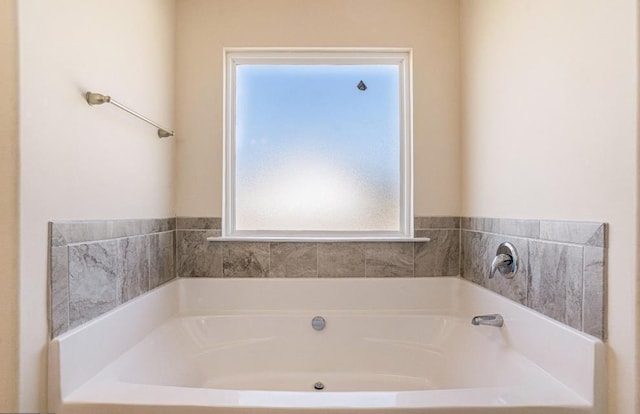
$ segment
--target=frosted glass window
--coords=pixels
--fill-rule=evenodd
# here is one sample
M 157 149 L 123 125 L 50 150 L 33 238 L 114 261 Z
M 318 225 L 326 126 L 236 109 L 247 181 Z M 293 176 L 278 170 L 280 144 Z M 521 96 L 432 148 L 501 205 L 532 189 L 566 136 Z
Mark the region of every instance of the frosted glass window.
M 232 184 L 233 217 L 231 225 L 235 233 L 349 233 L 402 233 L 405 203 L 403 197 L 402 121 L 400 69 L 398 64 L 297 64 L 240 64 L 235 67 L 235 92 L 233 125 Z

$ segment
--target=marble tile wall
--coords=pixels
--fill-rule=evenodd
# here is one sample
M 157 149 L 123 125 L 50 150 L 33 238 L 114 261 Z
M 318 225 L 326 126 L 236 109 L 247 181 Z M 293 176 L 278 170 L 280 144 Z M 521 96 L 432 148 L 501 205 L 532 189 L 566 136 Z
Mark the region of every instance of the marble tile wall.
M 461 276 L 579 330 L 604 339 L 606 335 L 606 269 L 607 227 L 605 223 L 481 218 L 462 218 L 461 223 Z M 519 270 L 513 279 L 507 279 L 498 274 L 492 279 L 487 278 L 491 262 L 500 242 L 509 241 L 516 247 L 520 260 Z
M 292 277 L 393 277 L 454 276 L 459 275 L 460 217 L 419 217 L 415 219 L 415 236 L 420 237 L 430 237 L 432 242 L 322 242 L 318 243 L 280 242 L 208 242 L 207 237 L 220 236 L 220 218 L 186 217 L 177 217 L 176 254 L 177 272 L 180 277 L 271 277 L 275 278 Z
M 52 222 L 49 229 L 50 239 L 49 293 L 50 311 L 49 317 L 51 337 L 55 337 L 100 315 L 176 277 L 174 262 L 175 254 L 175 231 L 176 219 L 167 219 L 87 221 Z
M 50 224 L 50 324 L 53 337 L 92 319 L 143 293 L 176 277 L 312 278 L 341 277 L 400 277 L 461 276 L 568 325 L 601 338 L 606 337 L 606 256 L 607 226 L 603 223 L 456 217 L 417 217 L 414 224 L 416 237 L 430 237 L 432 242 L 248 242 L 226 241 L 208 242 L 207 237 L 221 236 L 221 219 L 209 217 L 178 217 L 169 219 L 56 222 Z M 522 263 L 515 278 L 507 279 L 498 274 L 492 280 L 486 277 L 497 246 L 507 240 L 516 246 Z

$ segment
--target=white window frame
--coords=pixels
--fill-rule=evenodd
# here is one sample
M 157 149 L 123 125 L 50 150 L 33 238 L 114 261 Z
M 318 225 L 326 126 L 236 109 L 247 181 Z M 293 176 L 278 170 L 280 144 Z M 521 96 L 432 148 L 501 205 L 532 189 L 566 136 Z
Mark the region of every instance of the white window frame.
M 222 236 L 229 238 L 252 239 L 389 239 L 397 238 L 401 239 L 413 237 L 413 141 L 412 126 L 413 119 L 412 96 L 412 50 L 408 48 L 225 48 L 223 52 L 224 56 L 224 85 L 223 124 L 224 145 L 223 170 L 223 207 Z M 400 143 L 400 214 L 399 231 L 360 231 L 356 232 L 334 231 L 242 231 L 235 229 L 235 178 L 236 174 L 235 157 L 236 148 L 235 144 L 236 72 L 237 66 L 248 64 L 280 64 L 284 65 L 339 64 L 343 65 L 370 64 L 396 64 L 399 69 Z

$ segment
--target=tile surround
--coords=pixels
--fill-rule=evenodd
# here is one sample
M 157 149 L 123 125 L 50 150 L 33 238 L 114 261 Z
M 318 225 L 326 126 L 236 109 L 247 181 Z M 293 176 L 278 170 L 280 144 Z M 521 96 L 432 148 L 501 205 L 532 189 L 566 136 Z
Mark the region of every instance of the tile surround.
M 355 243 L 318 243 L 318 277 L 365 277 L 365 254 L 364 243 L 353 242 Z
M 606 338 L 606 262 L 607 228 L 606 223 L 478 218 L 463 218 L 461 229 L 461 276 L 572 327 L 600 338 Z M 489 266 L 499 244 L 504 241 L 510 241 L 517 249 L 520 259 L 519 275 L 512 279 L 503 278 L 498 274 L 492 279 L 487 278 Z
M 486 233 L 463 231 L 461 247 L 462 252 L 461 269 L 462 277 L 502 295 L 521 304 L 526 305 L 528 268 L 528 253 L 527 244 L 523 245 L 520 240 L 510 236 L 504 236 Z M 511 242 L 516 248 L 520 261 L 516 275 L 511 279 L 504 278 L 500 274 L 496 274 L 492 279 L 487 278 L 492 260 L 496 253 L 497 246 L 504 241 Z
M 587 333 L 600 338 L 605 338 L 607 330 L 606 321 L 606 285 L 607 279 L 606 268 L 606 249 L 598 247 L 585 246 L 583 260 L 583 306 L 582 315 L 583 325 L 582 330 Z
M 222 245 L 222 255 L 223 277 L 267 277 L 270 269 L 270 243 L 250 242 L 224 242 Z
M 606 227 L 604 223 L 578 222 L 556 221 L 540 221 L 540 239 L 554 241 L 563 242 L 598 247 L 605 247 L 606 239 Z
M 207 241 L 207 237 L 221 236 L 221 219 L 208 217 L 178 217 L 169 219 L 86 221 L 50 223 L 50 327 L 54 337 L 178 276 L 183 277 L 396 277 L 460 276 L 569 325 L 600 338 L 606 335 L 605 317 L 606 261 L 607 229 L 605 224 L 557 221 L 456 217 L 415 217 L 415 237 L 430 237 L 432 242 L 375 242 L 319 243 Z M 498 244 L 503 241 L 511 241 L 518 250 L 521 262 L 517 276 L 510 280 L 498 275 L 491 280 L 485 277 Z
M 461 221 L 461 227 L 462 229 L 479 231 L 506 235 L 520 237 L 539 238 L 540 232 L 540 220 L 505 219 L 470 217 L 464 217 Z
M 414 277 L 414 243 L 404 243 L 380 242 L 378 243 L 364 243 L 365 263 L 365 277 Z
M 221 230 L 221 218 L 217 217 L 176 217 L 176 223 L 177 229 L 186 230 L 210 230 L 214 229 Z
M 69 250 L 66 245 L 61 247 L 51 247 L 49 258 L 50 278 L 50 296 L 49 300 L 50 310 L 50 329 L 53 338 L 69 329 L 69 265 L 68 254 Z
M 176 218 L 170 218 L 168 219 L 142 219 L 120 220 L 100 220 L 78 221 L 58 221 L 51 223 L 50 234 L 50 241 L 51 247 L 58 247 L 75 243 L 103 240 L 163 232 L 176 230 Z
M 149 235 L 149 290 L 161 285 L 176 277 L 175 262 L 175 231 L 157 233 Z
M 460 217 L 416 217 L 414 235 L 433 238 L 429 243 L 358 242 L 322 243 L 253 242 L 232 248 L 226 247 L 238 242 L 223 241 L 210 243 L 206 238 L 221 235 L 220 219 L 196 217 L 177 217 L 176 258 L 178 275 L 182 277 L 402 277 L 425 276 L 454 276 L 459 274 L 459 239 Z M 268 252 L 256 250 L 259 245 L 268 246 Z
M 55 337 L 92 319 L 174 278 L 176 274 L 174 263 L 175 250 L 174 243 L 176 219 L 113 220 L 93 221 L 63 221 L 50 223 L 49 278 L 49 321 L 51 337 Z
M 296 278 L 303 277 L 312 278 L 318 276 L 318 248 L 317 243 L 294 243 L 280 242 L 278 243 L 270 243 L 270 262 L 269 277 L 280 278 L 287 277 Z
M 69 246 L 69 271 L 68 275 L 69 291 L 69 328 L 73 328 L 98 316 L 116 307 L 121 297 L 119 291 L 118 262 L 116 258 L 118 254 L 118 241 L 111 241 L 82 244 Z
M 214 242 L 208 242 L 206 237 L 218 236 L 220 231 L 214 230 L 184 231 L 180 229 L 176 231 L 176 252 L 177 274 L 181 277 L 222 277 L 223 273 L 222 244 Z
M 416 236 L 421 237 L 427 237 L 431 238 L 431 242 L 418 242 L 414 243 L 414 273 L 416 277 L 429 276 L 455 276 L 459 274 L 460 270 L 460 231 L 456 229 L 431 229 L 429 230 L 416 230 Z
M 118 255 L 122 259 L 118 261 L 119 295 L 120 302 L 125 302 L 132 299 L 149 290 L 149 246 L 145 236 L 121 238 L 117 240 Z
M 583 248 L 579 246 L 563 245 L 533 241 L 529 241 L 530 252 L 529 257 L 529 268 L 530 276 L 528 282 L 527 305 L 536 310 L 577 329 L 582 329 L 582 278 Z
M 460 228 L 461 224 L 461 217 L 439 216 L 435 216 L 431 217 L 414 217 L 414 229 L 453 229 Z

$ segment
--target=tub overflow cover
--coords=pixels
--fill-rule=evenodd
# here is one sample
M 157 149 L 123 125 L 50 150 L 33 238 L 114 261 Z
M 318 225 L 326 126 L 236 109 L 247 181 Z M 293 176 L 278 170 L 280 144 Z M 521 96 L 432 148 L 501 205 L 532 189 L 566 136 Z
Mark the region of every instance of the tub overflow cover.
M 324 388 L 324 384 L 321 382 L 316 382 L 314 385 L 314 389 L 317 390 L 323 390 Z
M 311 323 L 314 330 L 319 331 L 324 329 L 326 324 L 326 322 L 324 318 L 320 316 L 317 316 L 313 318 Z

